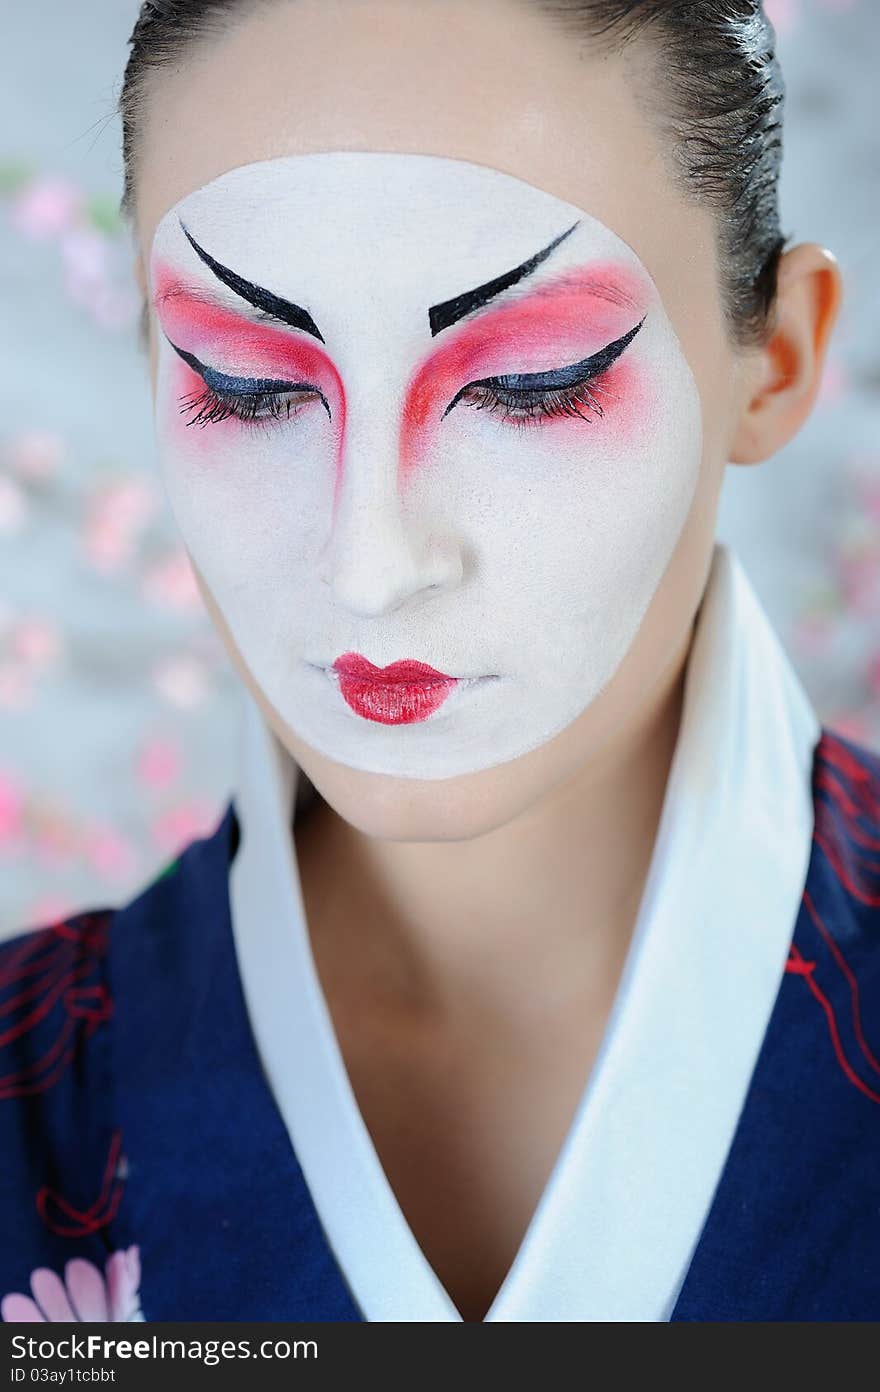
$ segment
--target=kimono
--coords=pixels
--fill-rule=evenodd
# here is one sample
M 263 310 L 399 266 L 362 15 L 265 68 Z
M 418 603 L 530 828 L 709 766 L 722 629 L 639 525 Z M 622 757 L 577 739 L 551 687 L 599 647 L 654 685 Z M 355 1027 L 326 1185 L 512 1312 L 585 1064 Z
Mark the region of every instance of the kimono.
M 489 1321 L 805 1321 L 878 1319 L 880 1305 L 880 755 L 821 724 L 734 552 L 717 541 L 688 656 L 682 717 L 642 900 L 607 1028 L 567 1134 L 513 1262 L 485 1318 Z M 460 1321 L 462 1317 L 410 1231 L 357 1107 L 312 956 L 296 861 L 296 821 L 315 792 L 244 687 L 236 787 L 210 835 L 194 841 L 129 903 L 79 913 L 0 943 L 0 1312 L 5 1320 Z

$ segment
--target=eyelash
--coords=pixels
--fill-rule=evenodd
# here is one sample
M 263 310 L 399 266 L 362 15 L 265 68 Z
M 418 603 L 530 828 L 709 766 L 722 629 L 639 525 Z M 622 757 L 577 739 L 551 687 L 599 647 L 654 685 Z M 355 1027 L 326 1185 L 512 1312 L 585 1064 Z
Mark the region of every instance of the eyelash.
M 458 398 L 477 410 L 502 413 L 502 419 L 521 429 L 539 426 L 543 420 L 561 417 L 578 417 L 588 422 L 592 419 L 581 408 L 586 407 L 594 416 L 603 417 L 604 409 L 596 394 L 609 394 L 603 382 L 606 373 L 601 373 L 565 388 L 518 390 L 505 387 L 502 379 L 488 379 L 463 389 Z M 205 425 L 233 416 L 251 428 L 272 429 L 275 421 L 296 418 L 302 405 L 315 398 L 312 393 L 283 393 L 271 391 L 244 393 L 220 393 L 206 385 L 202 392 L 181 398 L 181 411 L 199 409 L 187 425 Z M 295 397 L 299 399 L 299 405 L 292 405 Z
M 248 393 L 219 393 L 206 385 L 203 391 L 181 399 L 181 412 L 198 408 L 197 414 L 185 424 L 203 426 L 233 416 L 252 428 L 271 428 L 274 421 L 293 418 L 299 414 L 300 407 L 291 408 L 293 398 L 300 397 L 303 403 L 313 399 L 312 393 L 282 393 L 271 391 L 260 391 Z M 264 403 L 268 405 L 268 412 L 264 415 L 260 408 Z
M 459 398 L 478 410 L 487 410 L 492 413 L 501 410 L 503 419 L 512 423 L 518 428 L 529 428 L 540 424 L 542 419 L 564 416 L 577 417 L 589 422 L 591 417 L 584 414 L 580 407 L 587 407 L 594 414 L 600 417 L 604 415 L 603 405 L 596 399 L 596 393 L 608 394 L 607 387 L 601 384 L 605 373 L 577 383 L 570 387 L 524 391 L 516 391 L 484 382 L 465 389 Z

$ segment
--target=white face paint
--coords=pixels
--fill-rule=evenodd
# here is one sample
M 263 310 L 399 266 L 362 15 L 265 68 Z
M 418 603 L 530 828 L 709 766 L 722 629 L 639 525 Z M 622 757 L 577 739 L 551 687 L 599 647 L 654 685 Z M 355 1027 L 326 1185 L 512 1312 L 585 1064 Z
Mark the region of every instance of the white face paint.
M 274 159 L 233 169 L 180 200 L 159 222 L 152 249 L 152 288 L 161 331 L 156 410 L 162 470 L 175 519 L 255 681 L 289 727 L 316 751 L 356 769 L 422 779 L 451 777 L 493 766 L 539 746 L 572 722 L 609 682 L 630 647 L 687 519 L 700 468 L 703 430 L 697 386 L 652 279 L 631 247 L 589 213 L 508 174 L 466 161 L 429 155 L 329 151 Z

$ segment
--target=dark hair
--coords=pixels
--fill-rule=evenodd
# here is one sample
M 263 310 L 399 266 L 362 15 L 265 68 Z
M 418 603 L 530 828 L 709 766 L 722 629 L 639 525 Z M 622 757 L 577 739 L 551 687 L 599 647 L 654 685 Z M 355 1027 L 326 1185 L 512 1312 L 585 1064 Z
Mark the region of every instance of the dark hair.
M 775 33 L 758 0 L 529 0 L 607 52 L 623 52 L 638 39 L 652 46 L 657 77 L 646 97 L 668 140 L 672 166 L 684 193 L 716 211 L 718 222 L 723 306 L 733 341 L 745 348 L 763 343 L 771 328 L 776 302 L 778 260 L 788 239 L 780 234 L 778 188 L 782 149 L 783 78 L 775 52 Z M 134 27 L 118 105 L 122 121 L 124 186 L 120 209 L 127 218 L 133 213 L 138 124 L 151 72 L 181 61 L 193 43 L 224 32 L 244 14 L 269 7 L 278 0 L 146 0 Z

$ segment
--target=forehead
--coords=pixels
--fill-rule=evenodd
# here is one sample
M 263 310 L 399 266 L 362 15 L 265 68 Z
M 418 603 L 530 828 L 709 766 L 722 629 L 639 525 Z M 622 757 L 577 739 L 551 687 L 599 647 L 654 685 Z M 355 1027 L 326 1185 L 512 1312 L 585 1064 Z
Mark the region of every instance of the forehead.
M 138 119 L 135 228 L 138 255 L 145 271 L 156 225 L 177 202 L 258 161 L 279 169 L 275 159 L 337 151 L 365 154 L 384 151 L 442 157 L 506 172 L 529 184 L 531 210 L 543 189 L 593 216 L 635 250 L 660 291 L 664 305 L 695 367 L 716 360 L 724 348 L 718 291 L 715 218 L 711 209 L 681 195 L 673 178 L 663 128 L 644 114 L 640 94 L 647 84 L 647 65 L 636 45 L 626 58 L 595 61 L 566 25 L 549 22 L 543 7 L 492 0 L 445 0 L 443 5 L 412 4 L 405 0 L 299 0 L 256 9 L 215 40 L 188 48 L 183 63 L 162 65 Z M 436 232 L 442 251 L 433 262 L 452 284 L 424 289 L 431 303 L 497 272 L 465 238 Z M 468 224 L 484 219 L 475 236 L 505 235 L 516 260 L 532 252 L 531 237 L 506 221 L 502 204 L 483 199 L 467 209 Z M 266 207 L 256 203 L 224 231 L 228 247 L 257 272 L 245 226 L 267 237 Z M 325 260 L 324 246 L 340 246 L 351 229 L 365 230 L 348 184 L 337 191 L 344 208 L 339 227 L 316 227 L 317 261 Z M 405 198 L 385 218 L 379 198 L 369 204 L 370 221 L 387 250 L 407 225 Z M 552 214 L 550 231 L 534 228 L 541 246 L 559 230 Z M 277 218 L 275 235 L 282 240 L 292 220 Z
M 596 266 L 597 294 L 625 295 L 629 286 L 650 295 L 650 275 L 632 248 L 591 213 L 513 175 L 468 161 L 440 156 L 384 152 L 331 151 L 281 157 L 234 168 L 181 198 L 159 221 L 151 251 L 152 273 L 177 271 L 219 293 L 229 268 L 246 280 L 328 303 L 353 297 L 386 313 L 394 306 L 444 304 L 507 273 L 530 289 L 546 275 L 564 273 L 567 267 Z M 192 242 L 223 266 L 219 276 Z

